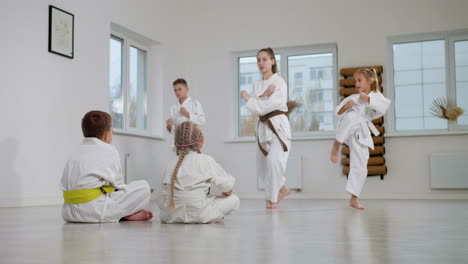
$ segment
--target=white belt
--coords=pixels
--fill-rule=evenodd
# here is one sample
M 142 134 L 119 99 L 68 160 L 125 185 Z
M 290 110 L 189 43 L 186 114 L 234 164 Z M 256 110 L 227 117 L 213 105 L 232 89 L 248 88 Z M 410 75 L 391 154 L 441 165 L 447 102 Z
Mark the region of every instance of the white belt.
M 207 197 L 207 193 L 204 191 L 175 191 L 174 194 L 174 199 L 200 199 L 205 198 Z
M 381 135 L 380 134 L 379 132 L 373 123 L 369 120 L 366 119 L 366 124 L 370 129 L 375 136 Z

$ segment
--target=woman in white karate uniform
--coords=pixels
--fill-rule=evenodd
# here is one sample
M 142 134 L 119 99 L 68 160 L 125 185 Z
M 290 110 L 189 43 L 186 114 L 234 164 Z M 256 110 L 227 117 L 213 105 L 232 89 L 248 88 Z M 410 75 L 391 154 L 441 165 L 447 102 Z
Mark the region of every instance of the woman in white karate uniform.
M 208 223 L 217 221 L 222 219 L 228 214 L 238 209 L 240 202 L 238 197 L 231 193 L 236 180 L 222 168 L 212 157 L 201 153 L 201 149 L 204 143 L 204 139 L 201 131 L 195 123 L 187 121 L 176 127 L 174 143 L 178 157 L 174 159 L 169 163 L 162 181 L 162 191 L 158 197 L 157 201 L 160 209 L 160 217 L 162 222 L 169 223 Z
M 288 110 L 287 103 L 287 87 L 285 82 L 277 73 L 277 66 L 274 53 L 271 48 L 266 48 L 260 50 L 257 54 L 257 65 L 262 75 L 262 80 L 255 81 L 252 93 L 250 95 L 245 91 L 241 91 L 241 97 L 248 101 L 246 106 L 249 111 L 260 116 L 257 128 L 257 160 L 256 158 L 257 175 L 264 183 L 265 187 L 266 203 L 267 208 L 273 209 L 285 197 L 290 194 L 290 190 L 285 184 L 286 180 L 284 176 L 291 146 L 291 136 L 289 120 L 286 115 Z
M 358 202 L 358 198 L 362 190 L 367 174 L 367 167 L 369 156 L 369 148 L 374 149 L 374 146 L 370 131 L 375 135 L 379 135 L 378 131 L 371 121 L 384 115 L 388 109 L 391 101 L 382 95 L 378 82 L 378 77 L 375 69 L 359 69 L 354 74 L 355 82 L 355 86 L 359 93 L 347 97 L 336 107 L 335 114 L 337 115 L 336 136 L 330 156 L 332 163 L 338 162 L 338 154 L 341 144 L 344 143 L 350 148 L 350 170 L 348 176 L 347 184 L 345 190 L 351 194 L 350 206 L 361 210 L 365 208 Z

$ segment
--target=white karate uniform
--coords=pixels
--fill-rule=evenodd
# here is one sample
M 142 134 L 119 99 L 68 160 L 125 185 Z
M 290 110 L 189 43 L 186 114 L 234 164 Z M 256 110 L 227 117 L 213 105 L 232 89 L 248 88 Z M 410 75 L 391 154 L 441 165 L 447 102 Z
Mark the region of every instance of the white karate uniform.
M 169 164 L 162 181 L 162 192 L 158 195 L 157 202 L 160 209 L 160 217 L 162 222 L 169 223 L 207 223 L 214 222 L 221 219 L 226 215 L 238 209 L 240 204 L 239 198 L 233 194 L 229 196 L 223 196 L 222 193 L 232 190 L 235 182 L 235 178 L 229 174 L 211 157 L 207 155 L 190 151 L 185 157 L 178 171 L 175 182 L 175 190 L 174 194 L 175 208 L 170 209 L 171 189 L 171 177 L 179 157 L 174 158 Z
M 133 182 L 129 184 L 123 184 L 122 171 L 118 151 L 111 145 L 96 138 L 85 138 L 82 143 L 74 152 L 66 163 L 61 181 L 63 191 L 98 188 L 107 185 L 118 189 L 111 193 L 102 194 L 99 198 L 87 203 L 79 204 L 72 204 L 64 203 L 62 210 L 62 215 L 64 220 L 70 222 L 117 222 L 122 218 L 144 209 L 148 209 L 150 197 L 150 188 L 147 182 L 142 180 Z
M 175 104 L 170 107 L 170 119 L 172 119 L 173 123 L 171 131 L 171 134 L 174 134 L 176 126 L 186 121 L 191 121 L 201 126 L 205 124 L 206 120 L 203 108 L 201 104 L 196 100 L 190 97 L 188 97 L 181 105 L 179 101 Z M 181 107 L 184 107 L 190 114 L 190 118 L 188 118 L 181 113 L 180 112 Z
M 258 122 L 256 134 L 257 132 L 258 141 L 268 153 L 266 157 L 262 152 L 256 144 L 257 152 L 256 164 L 257 170 L 257 176 L 259 180 L 264 182 L 266 200 L 273 202 L 277 202 L 279 192 L 286 180 L 284 176 L 291 146 L 291 131 L 289 121 L 286 115 L 279 115 L 269 118 L 282 141 L 287 145 L 288 151 L 284 151 L 278 138 L 268 126 L 266 122 Z M 288 112 L 287 101 L 288 96 L 287 91 L 287 86 L 285 81 L 276 73 L 267 80 L 259 80 L 254 83 L 254 87 L 251 96 L 246 105 L 247 109 L 253 113 L 262 116 L 274 111 L 279 110 L 284 112 Z M 270 96 L 263 98 L 259 98 L 272 83 L 276 86 L 275 90 Z
M 360 196 L 367 174 L 367 165 L 369 157 L 369 148 L 374 149 L 374 145 L 370 131 L 376 136 L 380 134 L 371 121 L 384 115 L 390 106 L 391 101 L 383 96 L 381 92 L 371 92 L 367 95 L 371 98 L 369 103 L 361 101 L 358 94 L 351 95 L 344 99 L 336 108 L 335 113 L 337 116 L 336 135 L 336 140 L 347 145 L 350 149 L 350 170 L 346 187 L 346 191 L 356 196 Z M 353 100 L 355 104 L 341 115 L 338 115 L 339 110 L 350 100 Z

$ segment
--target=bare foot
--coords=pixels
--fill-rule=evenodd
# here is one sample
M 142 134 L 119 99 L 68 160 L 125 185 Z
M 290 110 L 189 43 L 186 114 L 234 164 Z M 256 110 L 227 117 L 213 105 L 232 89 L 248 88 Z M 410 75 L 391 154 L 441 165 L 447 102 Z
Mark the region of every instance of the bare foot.
M 280 189 L 280 191 L 278 195 L 278 202 L 276 203 L 280 203 L 281 201 L 282 200 L 287 196 L 291 194 L 291 192 L 289 188 L 285 185 Z
M 276 207 L 275 203 L 272 202 L 268 200 L 266 202 L 266 208 L 269 209 L 277 209 L 277 205 Z
M 333 143 L 332 149 L 330 155 L 330 159 L 333 163 L 337 163 L 338 161 L 338 154 L 341 143 L 339 141 L 335 140 Z
M 358 199 L 351 199 L 350 202 L 350 207 L 352 207 L 359 210 L 363 210 L 366 208 L 362 206 L 357 200 Z
M 153 215 L 151 211 L 145 210 L 141 210 L 131 215 L 124 217 L 127 221 L 147 221 L 153 218 Z

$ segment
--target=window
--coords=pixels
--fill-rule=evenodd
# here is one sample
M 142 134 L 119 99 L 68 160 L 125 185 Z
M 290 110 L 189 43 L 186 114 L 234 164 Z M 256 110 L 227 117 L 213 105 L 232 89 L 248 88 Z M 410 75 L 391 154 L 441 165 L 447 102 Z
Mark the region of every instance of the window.
M 145 130 L 147 126 L 146 124 L 147 120 L 146 105 L 147 101 L 146 92 L 147 85 L 146 70 L 146 62 L 147 52 L 141 49 L 131 46 L 130 47 L 130 74 L 129 72 L 130 79 L 129 94 L 128 98 L 129 110 L 128 117 L 129 115 L 129 127 L 136 128 L 141 130 Z
M 455 41 L 454 47 L 455 59 L 455 77 L 456 95 L 456 99 L 457 105 L 465 110 L 464 114 L 458 118 L 458 124 L 464 126 L 468 126 L 468 38 L 465 40 L 461 40 Z
M 468 111 L 468 80 L 467 76 L 468 70 L 468 42 L 466 37 L 454 40 L 451 32 L 437 34 L 398 38 L 391 41 L 392 66 L 393 70 L 390 82 L 393 84 L 393 112 L 394 128 L 396 132 L 426 131 L 441 132 L 455 130 L 460 126 L 468 125 L 468 119 L 466 113 L 453 124 L 444 119 L 433 116 L 430 109 L 434 100 L 438 98 L 448 98 L 456 100 L 457 105 Z
M 109 103 L 110 113 L 113 119 L 113 127 L 125 131 L 146 132 L 148 127 L 147 122 L 147 89 L 148 85 L 147 70 L 147 48 L 133 40 L 122 36 L 110 35 L 110 65 L 109 88 L 110 99 Z
M 445 40 L 434 40 L 432 41 L 426 41 L 396 44 L 393 45 L 394 59 L 394 84 L 395 102 L 396 130 L 447 129 L 447 121 L 433 116 L 430 111 L 430 107 L 434 99 L 441 97 L 446 97 L 446 75 L 445 52 Z
M 295 72 L 294 75 L 294 85 L 295 89 L 302 89 L 303 81 L 303 76 L 302 72 Z
M 286 81 L 288 88 L 288 100 L 294 100 L 300 104 L 289 117 L 293 136 L 295 138 L 304 138 L 324 136 L 332 136 L 334 132 L 334 109 L 336 105 L 337 91 L 337 83 L 336 44 L 291 48 L 274 49 L 278 66 L 278 74 Z M 261 79 L 261 75 L 257 67 L 255 55 L 257 51 L 234 53 L 237 72 L 236 92 L 239 96 L 240 90 L 252 91 L 254 82 Z M 257 120 L 257 116 L 252 115 L 245 107 L 246 101 L 237 96 L 237 104 L 238 108 L 235 137 L 238 138 L 254 136 Z M 245 77 L 250 81 L 245 81 Z
M 293 133 L 297 135 L 306 136 L 314 132 L 323 131 L 334 131 L 334 117 L 335 97 L 337 89 L 335 85 L 335 80 L 333 72 L 334 66 L 334 53 L 319 53 L 313 54 L 288 56 L 288 68 L 289 76 L 294 75 L 294 80 L 290 79 L 288 83 L 289 89 L 289 100 L 294 100 L 302 105 L 290 115 L 290 122 Z M 314 79 L 311 78 L 304 82 L 302 78 L 304 72 L 310 71 L 312 68 L 316 74 Z M 325 73 L 320 76 L 319 72 Z M 292 82 L 296 82 L 294 86 Z
M 310 68 L 310 80 L 317 80 L 322 77 L 323 74 L 321 69 L 319 68 Z
M 112 117 L 113 121 L 113 126 L 116 128 L 123 128 L 123 95 L 122 91 L 123 73 L 123 40 L 114 36 L 111 36 L 110 41 L 110 75 L 109 79 L 110 99 L 110 113 Z

